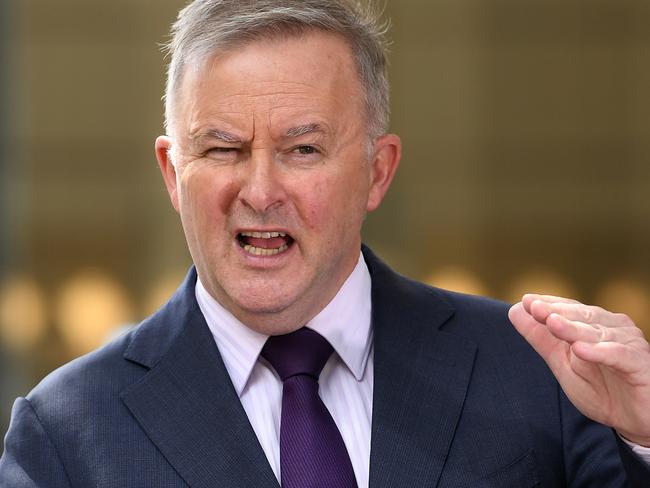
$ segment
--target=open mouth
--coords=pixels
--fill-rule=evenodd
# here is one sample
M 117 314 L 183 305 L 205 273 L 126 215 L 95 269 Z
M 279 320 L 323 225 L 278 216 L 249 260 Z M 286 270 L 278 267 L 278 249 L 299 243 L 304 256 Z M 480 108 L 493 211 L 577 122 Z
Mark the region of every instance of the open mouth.
M 262 232 L 253 231 L 249 232 L 242 232 L 237 235 L 237 240 L 240 246 L 248 253 L 257 256 L 273 256 L 285 252 L 293 245 L 294 239 L 289 235 L 283 232 L 275 231 L 264 231 Z

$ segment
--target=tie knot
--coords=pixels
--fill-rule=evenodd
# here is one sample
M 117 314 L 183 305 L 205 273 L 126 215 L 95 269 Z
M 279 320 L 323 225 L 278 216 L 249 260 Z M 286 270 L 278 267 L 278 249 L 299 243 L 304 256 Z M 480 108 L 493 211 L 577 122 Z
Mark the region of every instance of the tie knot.
M 327 340 L 315 331 L 304 327 L 289 334 L 269 337 L 260 354 L 271 364 L 283 381 L 293 376 L 300 375 L 308 375 L 317 380 L 325 364 L 334 350 Z

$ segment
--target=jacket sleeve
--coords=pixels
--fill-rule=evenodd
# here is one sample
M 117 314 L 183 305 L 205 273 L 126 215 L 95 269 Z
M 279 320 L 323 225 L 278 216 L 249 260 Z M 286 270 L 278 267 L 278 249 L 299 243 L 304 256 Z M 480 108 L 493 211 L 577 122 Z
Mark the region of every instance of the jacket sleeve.
M 646 462 L 633 452 L 631 448 L 626 444 L 616 435 L 622 463 L 625 469 L 630 486 L 640 488 L 650 486 L 650 467 Z
M 561 392 L 563 438 L 565 443 L 564 456 L 567 485 L 574 488 L 601 486 L 606 487 L 646 488 L 650 486 L 650 469 L 641 458 L 634 453 L 619 437 L 613 429 L 597 423 L 583 416 L 571 403 L 565 395 Z
M 0 486 L 15 488 L 70 488 L 71 484 L 56 449 L 32 406 L 26 398 L 18 398 L 13 406 L 10 426 L 5 438 L 4 452 L 0 460 Z

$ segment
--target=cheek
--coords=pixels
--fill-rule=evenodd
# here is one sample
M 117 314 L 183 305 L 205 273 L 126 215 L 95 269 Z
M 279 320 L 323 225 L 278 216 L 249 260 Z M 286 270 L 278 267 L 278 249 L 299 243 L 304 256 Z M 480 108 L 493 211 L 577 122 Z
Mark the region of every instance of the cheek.
M 228 213 L 237 194 L 237 190 L 232 178 L 222 174 L 214 174 L 217 172 L 206 170 L 188 170 L 183 176 L 181 183 L 181 191 L 179 197 L 183 216 L 197 226 L 209 229 L 215 226 L 215 223 L 222 222 Z
M 306 223 L 313 230 L 319 231 L 318 240 L 339 241 L 342 233 L 351 228 L 356 231 L 363 221 L 367 199 L 367 191 L 359 174 L 350 174 L 343 177 L 336 175 L 321 177 L 316 181 L 305 183 L 303 187 L 309 189 L 302 197 Z
M 309 193 L 305 199 L 307 204 L 307 222 L 310 227 L 314 228 L 318 228 L 322 220 L 323 220 L 329 197 L 327 190 L 327 182 L 320 181 L 311 187 Z

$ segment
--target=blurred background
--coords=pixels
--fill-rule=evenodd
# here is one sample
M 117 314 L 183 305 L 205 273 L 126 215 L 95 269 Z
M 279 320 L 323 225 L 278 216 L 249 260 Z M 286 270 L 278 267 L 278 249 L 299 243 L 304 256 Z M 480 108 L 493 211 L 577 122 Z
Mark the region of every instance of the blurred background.
M 650 2 L 637 0 L 388 0 L 386 10 L 393 23 L 391 36 L 392 130 L 402 135 L 405 147 L 402 167 L 383 206 L 367 219 L 364 240 L 401 273 L 442 287 L 514 301 L 526 290 L 566 295 L 630 314 L 650 335 Z M 153 154 L 153 140 L 162 130 L 164 64 L 159 47 L 184 0 L 0 0 L 0 436 L 6 429 L 13 398 L 26 393 L 46 372 L 100 345 L 158 308 L 180 283 L 190 263 L 178 218 L 170 205 Z

